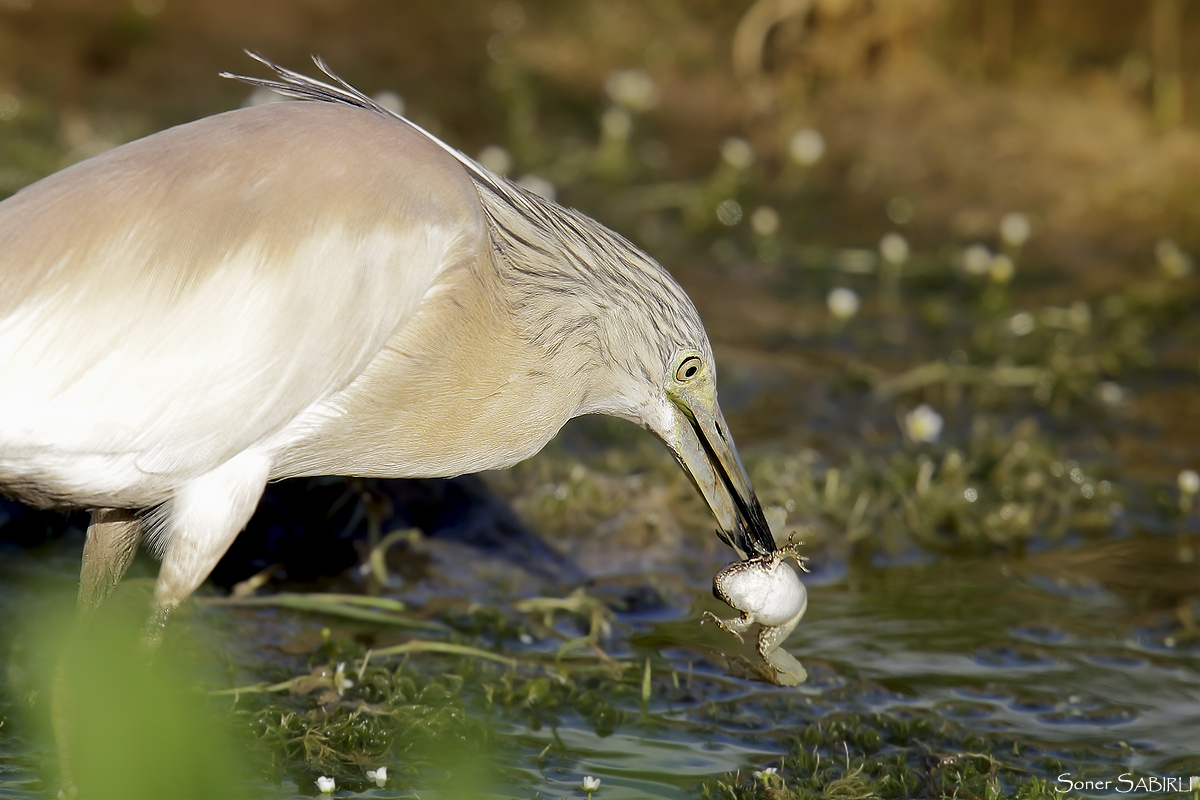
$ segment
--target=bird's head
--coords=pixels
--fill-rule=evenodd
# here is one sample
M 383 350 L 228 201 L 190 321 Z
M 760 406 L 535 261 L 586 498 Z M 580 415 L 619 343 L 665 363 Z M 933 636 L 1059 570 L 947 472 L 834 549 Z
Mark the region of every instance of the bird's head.
M 681 347 L 668 362 L 661 379 L 662 397 L 646 409 L 653 415 L 645 422 L 669 447 L 702 494 L 719 524 L 721 537 L 746 557 L 768 554 L 776 549 L 774 539 L 738 454 L 717 400 L 714 366 L 709 348 Z
M 667 445 L 701 493 L 719 524 L 718 535 L 745 558 L 773 553 L 777 546 L 738 453 L 717 399 L 716 375 L 712 352 L 697 314 L 678 287 L 674 287 L 683 301 L 673 309 L 670 324 L 660 303 L 666 295 L 658 295 L 655 302 L 636 309 L 627 306 L 610 315 L 602 350 L 609 356 L 594 370 L 593 403 L 585 410 L 629 419 L 654 433 Z M 675 284 L 664 271 L 662 279 Z M 649 313 L 660 318 L 651 322 Z

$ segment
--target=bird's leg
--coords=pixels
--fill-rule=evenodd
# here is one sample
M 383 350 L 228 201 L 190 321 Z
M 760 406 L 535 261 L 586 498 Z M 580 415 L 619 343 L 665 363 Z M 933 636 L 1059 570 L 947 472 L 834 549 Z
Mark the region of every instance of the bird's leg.
M 255 453 L 244 452 L 211 471 L 189 482 L 176 492 L 169 504 L 169 528 L 164 532 L 165 544 L 161 567 L 155 588 L 151 615 L 143 634 L 143 644 L 148 651 L 153 651 L 161 641 L 164 627 L 172 612 L 203 582 L 251 517 L 263 493 L 269 472 L 269 460 Z
M 134 513 L 124 509 L 93 509 L 84 547 L 77 604 L 80 624 L 112 593 L 132 561 L 142 537 L 141 523 Z M 58 747 L 64 788 L 72 786 L 69 741 L 67 735 L 67 693 L 64 674 L 65 665 L 60 661 L 56 667 L 51 688 L 51 721 Z
M 77 603 L 78 613 L 76 625 L 86 624 L 94 611 L 113 591 L 130 565 L 142 537 L 142 523 L 133 512 L 121 509 L 96 509 L 92 512 L 84 546 Z M 65 794 L 70 795 L 74 789 L 69 729 L 70 707 L 65 670 L 66 666 L 61 655 L 53 674 L 50 692 L 50 706 L 51 724 L 58 752 L 61 784 Z
M 110 595 L 120 581 L 132 561 L 142 537 L 142 523 L 133 512 L 121 509 L 96 509 L 91 512 L 91 522 L 88 529 L 83 553 L 78 600 L 78 608 L 83 615 L 91 612 Z

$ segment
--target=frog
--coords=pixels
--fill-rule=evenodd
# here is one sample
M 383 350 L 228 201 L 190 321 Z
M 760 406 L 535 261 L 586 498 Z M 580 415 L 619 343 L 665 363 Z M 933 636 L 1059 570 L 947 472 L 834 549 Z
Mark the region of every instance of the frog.
M 807 679 L 806 669 L 781 646 L 807 611 L 807 592 L 796 571 L 784 562 L 791 558 L 803 572 L 807 572 L 806 558 L 798 554 L 798 545 L 792 540 L 787 545 L 770 553 L 730 564 L 715 574 L 713 586 L 714 595 L 742 615 L 738 618 L 723 619 L 710 612 L 705 612 L 705 619 L 711 619 L 718 627 L 744 641 L 743 636 L 755 623 L 761 626 L 757 641 L 757 652 L 774 672 L 775 682 L 783 686 L 796 686 Z

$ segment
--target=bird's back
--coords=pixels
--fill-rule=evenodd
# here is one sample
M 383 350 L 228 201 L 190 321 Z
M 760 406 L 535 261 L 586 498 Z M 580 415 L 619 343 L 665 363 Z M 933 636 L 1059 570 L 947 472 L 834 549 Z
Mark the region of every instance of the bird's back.
M 131 143 L 57 173 L 0 203 L 0 487 L 34 502 L 139 506 L 162 501 L 178 479 L 203 472 L 282 428 L 307 408 L 350 384 L 419 307 L 447 264 L 486 247 L 486 231 L 472 183 L 457 163 L 423 135 L 396 120 L 353 107 L 313 103 L 280 103 L 211 117 Z

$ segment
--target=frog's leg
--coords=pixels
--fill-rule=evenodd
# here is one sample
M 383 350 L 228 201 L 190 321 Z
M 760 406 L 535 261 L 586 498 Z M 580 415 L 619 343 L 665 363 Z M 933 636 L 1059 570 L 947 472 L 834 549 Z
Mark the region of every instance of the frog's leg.
M 763 626 L 758 639 L 758 650 L 763 659 L 778 671 L 777 681 L 780 685 L 791 686 L 804 682 L 807 677 L 806 671 L 800 663 L 781 646 L 795 627 L 803 613 L 802 612 L 781 626 L 775 627 Z
M 706 619 L 710 619 L 716 623 L 718 627 L 727 632 L 736 636 L 740 641 L 743 640 L 742 634 L 746 632 L 753 625 L 753 621 L 746 616 L 729 619 L 721 619 L 711 612 L 706 611 L 704 615 Z

